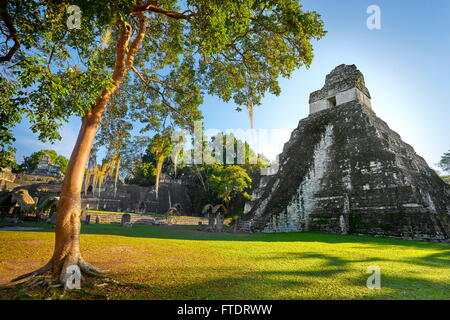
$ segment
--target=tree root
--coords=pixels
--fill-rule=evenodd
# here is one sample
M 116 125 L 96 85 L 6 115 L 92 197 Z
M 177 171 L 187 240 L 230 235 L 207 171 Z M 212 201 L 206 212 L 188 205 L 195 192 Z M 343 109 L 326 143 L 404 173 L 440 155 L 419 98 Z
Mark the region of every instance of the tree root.
M 62 285 L 61 284 L 56 282 L 54 278 L 50 275 L 38 275 L 40 276 L 35 276 L 27 281 L 26 281 L 20 285 L 24 287 L 25 288 L 29 288 L 31 289 L 39 287 L 48 288 L 53 288 L 62 287 Z
M 63 266 L 56 270 L 51 260 L 44 266 L 32 272 L 20 276 L 12 280 L 8 286 L 12 293 L 17 297 L 17 293 L 26 299 L 44 299 L 48 300 L 59 299 L 105 299 L 109 299 L 108 295 L 102 294 L 102 287 L 112 286 L 112 288 L 106 290 L 106 292 L 114 292 L 115 287 L 128 287 L 136 289 L 146 289 L 155 288 L 155 286 L 145 284 L 126 282 L 120 282 L 111 278 L 106 275 L 105 271 L 100 270 L 88 263 L 80 256 L 78 257 L 69 257 L 64 261 Z M 67 290 L 64 284 L 66 277 L 67 268 L 75 263 L 80 269 L 82 288 L 75 290 Z M 99 294 L 98 290 L 101 290 Z
M 153 285 L 128 282 L 121 282 L 105 276 L 101 278 L 96 277 L 90 278 L 79 290 L 66 290 L 60 282 L 58 278 L 53 275 L 49 271 L 45 274 L 35 275 L 23 282 L 12 284 L 0 289 L 5 290 L 4 294 L 12 299 L 39 299 L 46 300 L 79 299 L 110 300 L 109 292 L 114 293 L 118 287 L 127 287 L 130 289 L 147 290 L 156 288 Z
M 147 284 L 142 284 L 130 282 L 120 282 L 110 278 L 104 278 L 103 281 L 104 283 L 96 285 L 97 286 L 104 286 L 108 284 L 114 284 L 118 286 L 125 286 L 137 288 L 155 288 L 155 286 Z
M 84 261 L 84 259 L 80 258 L 78 265 L 79 266 L 81 271 L 87 275 L 94 277 L 103 278 L 105 277 L 105 272 Z
M 45 287 L 52 287 L 54 288 L 64 286 L 64 281 L 68 267 L 72 265 L 76 265 L 80 268 L 81 276 L 81 282 L 87 283 L 87 278 L 102 278 L 106 277 L 104 272 L 87 263 L 81 256 L 76 259 L 68 259 L 60 270 L 56 272 L 54 268 L 52 268 L 52 260 L 42 267 L 32 272 L 20 276 L 13 279 L 10 283 L 27 288 L 34 288 L 38 286 Z M 68 263 L 72 261 L 76 263 Z
M 50 263 L 47 263 L 47 264 L 40 268 L 32 272 L 22 275 L 11 280 L 11 283 L 20 282 L 18 281 L 37 276 L 44 275 L 48 274 L 50 270 Z

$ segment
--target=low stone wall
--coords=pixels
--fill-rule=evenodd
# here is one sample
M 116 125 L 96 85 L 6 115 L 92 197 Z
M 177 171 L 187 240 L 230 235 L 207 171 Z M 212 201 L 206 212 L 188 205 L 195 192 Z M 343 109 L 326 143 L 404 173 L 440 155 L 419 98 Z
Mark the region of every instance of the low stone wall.
M 2 189 L 11 190 L 16 186 L 17 186 L 14 182 L 16 178 L 16 175 L 10 172 L 6 171 L 1 171 L 0 169 L 0 192 Z
M 2 180 L 10 182 L 14 182 L 16 178 L 16 175 L 10 172 L 6 171 L 0 171 L 0 180 Z
M 81 219 L 85 221 L 87 215 L 90 215 L 90 223 L 95 223 L 97 216 L 101 224 L 121 223 L 122 214 L 93 212 L 85 210 L 82 211 Z M 153 216 L 134 214 L 130 214 L 132 224 L 153 225 L 163 224 L 167 223 L 165 217 Z M 200 217 L 180 217 L 174 216 L 171 220 L 172 224 L 183 225 L 198 225 L 200 221 L 204 225 L 208 225 L 208 219 Z

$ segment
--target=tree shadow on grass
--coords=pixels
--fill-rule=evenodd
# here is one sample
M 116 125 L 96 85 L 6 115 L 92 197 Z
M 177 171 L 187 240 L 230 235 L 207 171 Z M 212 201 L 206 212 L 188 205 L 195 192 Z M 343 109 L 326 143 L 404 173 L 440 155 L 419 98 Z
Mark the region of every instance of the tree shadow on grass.
M 283 259 L 303 259 L 318 260 L 318 265 L 311 264 L 299 265 L 297 269 L 291 267 L 287 270 L 281 270 L 276 267 L 268 266 L 267 270 L 247 271 L 237 268 L 233 271 L 227 270 L 234 276 L 228 277 L 221 277 L 213 276 L 209 279 L 187 284 L 182 283 L 178 286 L 159 288 L 154 298 L 158 299 L 300 299 L 440 299 L 450 299 L 450 282 L 447 283 L 425 279 L 423 274 L 391 275 L 381 269 L 381 290 L 367 288 L 367 279 L 371 274 L 366 273 L 366 269 L 362 268 L 359 274 L 351 265 L 355 263 L 367 263 L 367 266 L 379 262 L 387 262 L 396 260 L 376 258 L 354 259 L 346 259 L 330 255 L 312 252 L 294 253 L 290 252 L 284 254 L 267 256 L 260 260 Z M 433 260 L 433 264 L 440 263 L 439 267 L 449 269 L 445 254 L 437 253 L 425 257 Z M 414 258 L 410 263 L 416 263 Z
M 310 252 L 291 252 L 275 255 L 271 257 L 264 257 L 265 260 L 282 260 L 297 259 L 301 261 L 307 259 L 318 259 L 322 261 L 318 271 L 314 270 L 310 271 L 290 271 L 289 274 L 320 276 L 330 276 L 348 271 L 351 264 L 363 264 L 367 267 L 382 262 L 404 263 L 416 266 L 420 266 L 431 267 L 437 269 L 435 272 L 445 272 L 449 274 L 448 278 L 448 282 L 450 286 L 450 258 L 449 251 L 445 251 L 427 255 L 423 257 L 419 257 L 399 259 L 391 259 L 387 257 L 380 258 L 372 257 L 374 258 L 354 259 L 346 259 L 339 257 L 320 253 Z M 367 279 L 368 275 L 363 276 Z M 364 268 L 362 274 L 366 271 Z M 446 289 L 450 291 L 450 287 Z
M 306 260 L 318 260 L 321 262 L 315 267 L 314 271 L 310 269 L 315 265 L 308 266 L 307 270 L 277 271 L 264 271 L 263 274 L 278 275 L 300 276 L 315 277 L 319 278 L 321 277 L 326 278 L 335 276 L 346 272 L 353 271 L 349 268 L 351 263 L 371 263 L 383 261 L 384 259 L 375 258 L 359 259 L 343 259 L 343 258 L 330 255 L 311 252 L 292 252 L 273 256 L 265 259 L 269 260 L 292 260 L 292 259 L 304 262 Z
M 236 300 L 277 299 L 289 300 L 294 299 L 341 299 L 345 300 L 352 299 L 450 299 L 450 293 L 448 284 L 412 276 L 394 276 L 381 274 L 381 289 L 369 289 L 366 285 L 368 275 L 362 272 L 360 276 L 339 277 L 339 274 L 347 272 L 346 268 L 331 269 L 312 271 L 299 270 L 295 271 L 272 270 L 243 273 L 238 269 L 235 276 L 223 277 L 214 277 L 193 281 L 181 281 L 175 284 L 171 280 L 159 286 L 136 286 L 128 288 L 98 288 L 94 294 L 107 294 L 113 299 L 162 299 L 199 300 L 232 299 Z M 126 277 L 125 273 L 113 274 L 114 278 Z
M 444 268 L 448 270 L 449 276 L 449 284 L 450 282 L 450 250 L 444 250 L 444 251 L 431 254 L 427 255 L 423 257 L 409 258 L 402 260 L 405 262 L 428 267 L 439 268 Z
M 388 253 L 382 258 L 371 258 L 355 260 L 325 254 L 318 252 L 301 252 L 279 253 L 270 257 L 266 256 L 262 259 L 278 259 L 282 260 L 295 258 L 302 259 L 322 259 L 325 267 L 344 267 L 352 263 L 372 263 L 381 261 L 386 262 L 397 262 L 439 269 L 450 270 L 450 245 L 444 244 L 432 243 L 365 236 L 343 235 L 316 233 L 309 232 L 301 233 L 255 234 L 212 233 L 198 230 L 198 226 L 142 226 L 136 225 L 131 228 L 124 228 L 119 225 L 99 225 L 93 224 L 91 225 L 83 225 L 82 234 L 101 235 L 111 235 L 155 239 L 162 239 L 208 241 L 230 241 L 253 242 L 293 242 L 304 243 L 313 242 L 331 244 L 354 244 L 359 246 L 352 248 L 364 250 L 365 247 L 360 245 L 366 245 L 370 248 L 382 251 L 391 249 L 399 246 L 414 249 L 439 250 L 439 252 L 431 253 L 414 257 L 407 257 L 399 259 L 390 259 Z M 46 224 L 45 230 L 36 232 L 48 232 L 54 230 Z M 332 273 L 335 271 L 327 270 L 326 272 Z
M 336 267 L 340 267 L 345 266 L 351 263 L 374 262 L 386 261 L 387 260 L 378 258 L 356 259 L 343 259 L 343 258 L 320 253 L 310 252 L 289 252 L 291 253 L 286 253 L 274 256 L 267 259 L 278 259 L 282 260 L 295 258 L 300 260 L 309 259 L 319 259 L 323 261 L 324 266 Z
M 345 268 L 328 268 L 324 269 L 312 270 L 305 271 L 307 270 L 281 271 L 264 271 L 260 273 L 266 276 L 283 276 L 298 277 L 302 276 L 318 278 L 327 278 L 338 275 L 342 273 L 348 272 L 349 270 Z
M 446 250 L 450 250 L 450 244 L 421 241 L 416 241 L 370 236 L 330 234 L 315 232 L 271 233 L 253 233 L 255 234 L 226 232 L 218 233 L 204 231 L 205 227 L 195 226 L 174 225 L 170 226 L 164 225 L 159 226 L 143 225 L 134 225 L 130 228 L 121 227 L 120 224 L 91 224 L 82 226 L 81 234 L 110 235 L 145 238 L 183 240 L 208 241 L 234 241 L 257 242 L 314 242 L 332 244 L 358 244 L 358 247 L 363 244 L 370 245 L 366 248 L 371 248 L 378 249 L 380 245 L 393 246 L 399 246 L 415 248 Z M 38 223 L 28 222 L 23 224 L 24 226 L 41 227 L 45 230 L 37 230 L 33 232 L 54 232 L 54 227 L 44 223 Z
M 401 299 L 414 300 L 418 299 L 423 300 L 450 300 L 450 282 L 445 283 L 422 278 L 415 276 L 397 276 L 383 273 L 383 269 L 381 269 L 381 284 L 380 289 L 366 289 L 373 294 L 372 295 L 371 299 Z M 369 275 L 361 275 L 360 277 L 351 279 L 350 283 L 354 285 L 366 285 L 367 277 Z
M 276 292 L 286 290 L 311 287 L 312 283 L 309 281 L 301 281 L 297 279 L 289 280 L 275 280 L 258 273 L 246 273 L 242 274 L 242 270 L 236 270 L 236 276 L 224 277 L 213 277 L 206 279 L 192 281 L 181 281 L 176 284 L 171 281 L 160 286 L 156 285 L 145 289 L 133 288 L 131 290 L 116 288 L 106 288 L 113 299 L 160 299 L 201 300 L 230 299 L 236 300 L 245 299 L 276 299 Z M 112 274 L 113 278 L 119 278 L 126 277 L 126 274 Z M 105 289 L 99 288 L 98 293 L 103 295 Z
M 134 283 L 130 282 L 122 285 L 111 284 L 106 286 L 86 288 L 88 295 L 68 295 L 64 299 L 100 299 L 97 297 L 108 297 L 109 299 L 134 300 L 214 300 L 218 299 L 231 300 L 252 300 L 279 299 L 283 300 L 304 299 L 338 299 L 342 300 L 363 299 L 380 300 L 391 299 L 432 300 L 441 299 L 446 300 L 450 299 L 450 289 L 448 284 L 416 277 L 381 275 L 381 289 L 368 289 L 366 286 L 367 274 L 350 278 L 341 279 L 338 284 L 332 277 L 344 271 L 337 269 L 333 271 L 323 270 L 316 274 L 304 271 L 293 272 L 275 271 L 247 273 L 240 276 L 220 277 L 213 277 L 192 282 L 177 282 L 169 281 L 159 286 L 146 283 Z M 42 297 L 33 297 L 28 295 L 3 297 L 5 299 L 42 299 Z M 116 279 L 126 279 L 127 273 L 114 273 L 110 275 Z M 329 282 L 324 282 L 325 278 L 330 278 Z M 339 288 L 339 283 L 346 286 Z

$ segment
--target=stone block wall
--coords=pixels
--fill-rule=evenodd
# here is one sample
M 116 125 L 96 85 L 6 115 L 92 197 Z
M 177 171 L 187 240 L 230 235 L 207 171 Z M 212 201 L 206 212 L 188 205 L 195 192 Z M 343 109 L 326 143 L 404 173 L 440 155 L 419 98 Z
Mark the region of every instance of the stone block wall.
M 90 223 L 95 223 L 97 216 L 99 219 L 99 223 L 104 224 L 109 224 L 114 223 L 121 224 L 122 214 L 104 213 L 95 212 L 83 210 L 81 218 L 84 221 L 87 215 L 91 215 Z M 165 217 L 143 215 L 135 214 L 131 214 L 131 224 L 151 225 L 155 225 L 167 223 Z M 183 225 L 198 225 L 200 221 L 204 225 L 208 225 L 208 219 L 201 217 L 176 217 L 176 216 L 171 219 L 172 224 Z

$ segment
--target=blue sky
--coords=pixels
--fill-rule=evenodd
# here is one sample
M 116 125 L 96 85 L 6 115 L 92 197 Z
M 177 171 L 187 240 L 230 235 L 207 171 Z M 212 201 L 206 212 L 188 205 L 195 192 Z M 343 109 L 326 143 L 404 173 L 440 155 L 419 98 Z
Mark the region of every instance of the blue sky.
M 254 111 L 255 129 L 271 130 L 281 133 L 259 150 L 271 158 L 281 151 L 291 132 L 297 125 L 299 120 L 308 116 L 308 100 L 310 92 L 322 88 L 326 74 L 339 64 L 356 64 L 365 76 L 366 85 L 372 96 L 372 106 L 377 115 L 381 118 L 421 155 L 433 168 L 443 153 L 450 149 L 450 0 L 421 1 L 379 0 L 303 0 L 304 9 L 317 11 L 322 15 L 328 35 L 314 45 L 315 55 L 311 68 L 296 71 L 291 78 L 280 80 L 282 91 L 280 97 L 268 95 Z M 39 142 L 35 134 L 30 131 L 26 120 L 15 129 L 17 154 L 16 158 L 20 163 L 24 156 L 43 148 L 51 148 L 69 158 L 80 124 L 79 119 L 72 119 L 61 129 L 62 140 L 52 145 Z M 223 130 L 230 129 L 249 129 L 249 120 L 246 112 L 236 112 L 234 103 L 225 103 L 214 97 L 207 96 L 201 108 L 205 119 L 205 127 Z M 381 10 L 381 30 L 369 30 L 365 23 L 369 16 L 366 12 L 369 5 L 378 5 Z

